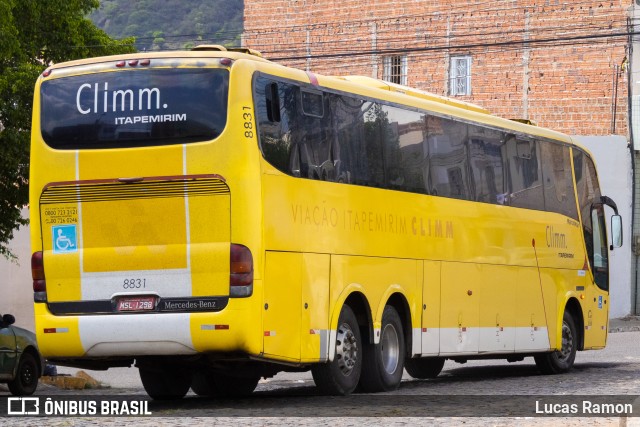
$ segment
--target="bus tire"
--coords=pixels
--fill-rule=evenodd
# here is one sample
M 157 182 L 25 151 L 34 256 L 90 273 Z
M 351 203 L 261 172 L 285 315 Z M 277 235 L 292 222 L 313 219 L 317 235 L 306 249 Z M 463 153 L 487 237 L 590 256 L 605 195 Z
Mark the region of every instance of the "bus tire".
M 387 305 L 383 312 L 379 344 L 368 343 L 364 344 L 363 365 L 362 374 L 360 380 L 360 386 L 363 392 L 377 392 L 394 390 L 398 388 L 402 378 L 406 352 L 402 322 L 394 306 Z
M 314 381 L 319 390 L 324 394 L 331 395 L 347 395 L 353 392 L 357 386 L 360 379 L 362 367 L 362 341 L 358 323 L 354 313 L 348 305 L 344 305 L 340 313 L 336 334 L 335 349 L 335 355 L 331 362 L 314 365 L 311 370 Z
M 434 379 L 439 375 L 443 368 L 445 361 L 445 359 L 441 357 L 427 357 L 423 358 L 413 358 L 405 360 L 405 369 L 410 376 L 417 379 Z
M 239 376 L 225 373 L 218 371 L 214 372 L 208 370 L 197 372 L 193 377 L 191 388 L 194 393 L 200 396 L 217 397 L 245 397 L 251 394 L 255 389 L 260 379 L 259 375 L 251 376 Z
M 35 391 L 38 385 L 39 371 L 38 364 L 35 357 L 31 353 L 25 352 L 20 357 L 15 378 L 7 384 L 10 392 L 14 395 L 19 396 L 25 396 L 32 395 Z
M 574 319 L 570 313 L 565 311 L 563 318 L 562 331 L 562 348 L 559 350 L 534 356 L 535 362 L 540 371 L 544 374 L 560 374 L 569 371 L 572 367 L 575 360 L 577 349 L 578 337 Z
M 144 388 L 148 395 L 155 400 L 167 400 L 180 399 L 184 397 L 191 387 L 192 379 L 191 371 L 182 367 L 178 367 L 168 364 L 160 367 L 139 367 L 139 373 Z

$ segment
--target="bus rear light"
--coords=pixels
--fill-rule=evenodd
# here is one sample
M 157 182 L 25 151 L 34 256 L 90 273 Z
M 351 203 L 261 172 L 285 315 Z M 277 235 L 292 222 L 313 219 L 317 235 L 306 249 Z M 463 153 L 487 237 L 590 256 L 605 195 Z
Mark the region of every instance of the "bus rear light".
M 230 249 L 230 297 L 246 297 L 251 296 L 253 285 L 253 260 L 251 252 L 246 246 L 237 244 L 231 244 Z
M 224 66 L 228 66 L 232 65 L 232 59 L 228 58 L 221 58 L 220 60 L 220 64 Z
M 128 60 L 128 65 L 134 67 L 138 65 L 139 61 L 137 60 L 130 60 L 129 62 Z
M 150 65 L 150 59 L 144 59 L 139 62 L 139 65 L 143 66 L 147 66 Z
M 36 292 L 46 292 L 46 284 L 45 280 L 34 280 L 33 283 L 33 291 Z
M 125 67 L 126 63 L 127 62 L 123 60 L 121 61 L 116 62 L 116 67 L 120 68 Z
M 49 77 L 47 76 L 51 75 L 52 71 L 51 69 L 46 69 L 42 74 L 43 77 Z
M 32 254 L 31 262 L 31 266 L 32 276 L 33 280 L 44 280 L 45 278 L 44 272 L 43 257 L 43 251 L 37 251 Z
M 46 283 L 44 270 L 43 255 L 43 251 L 37 251 L 32 254 L 31 263 L 32 277 L 33 281 L 34 301 L 37 302 L 46 302 Z

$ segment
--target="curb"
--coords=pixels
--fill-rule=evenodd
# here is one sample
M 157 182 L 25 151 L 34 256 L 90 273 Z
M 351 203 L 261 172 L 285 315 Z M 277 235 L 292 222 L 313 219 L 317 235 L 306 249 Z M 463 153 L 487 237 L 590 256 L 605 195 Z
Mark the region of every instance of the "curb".
M 627 325 L 623 326 L 609 327 L 609 333 L 628 332 L 636 332 L 640 331 L 640 325 Z
M 609 333 L 626 332 L 636 332 L 640 331 L 640 316 L 631 316 L 631 315 L 623 318 L 611 319 L 609 323 Z

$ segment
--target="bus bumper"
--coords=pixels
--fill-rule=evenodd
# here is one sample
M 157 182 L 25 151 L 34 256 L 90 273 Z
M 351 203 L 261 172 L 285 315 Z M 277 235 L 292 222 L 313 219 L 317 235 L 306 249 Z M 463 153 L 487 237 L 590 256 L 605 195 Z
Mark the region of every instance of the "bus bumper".
M 61 316 L 52 314 L 44 303 L 35 303 L 35 323 L 38 346 L 44 357 L 52 359 L 73 358 L 92 358 L 188 355 L 211 352 L 229 352 L 259 355 L 262 350 L 262 337 L 258 328 L 252 328 L 248 325 L 259 325 L 261 322 L 251 322 L 250 299 L 232 299 L 227 307 L 219 312 L 189 313 L 171 313 L 84 315 Z

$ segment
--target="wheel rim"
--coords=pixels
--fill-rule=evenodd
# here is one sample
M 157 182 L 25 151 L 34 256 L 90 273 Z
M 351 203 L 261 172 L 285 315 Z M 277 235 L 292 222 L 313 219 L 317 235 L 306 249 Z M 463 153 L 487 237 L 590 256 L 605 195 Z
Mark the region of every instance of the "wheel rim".
M 337 346 L 336 350 L 338 362 L 338 366 L 343 375 L 347 376 L 351 374 L 356 364 L 358 356 L 358 347 L 356 338 L 351 327 L 347 324 L 343 324 L 338 328 L 337 335 Z
M 388 323 L 383 329 L 380 344 L 381 348 L 382 364 L 387 373 L 392 374 L 396 371 L 399 360 L 399 339 L 398 334 L 394 326 Z
M 571 356 L 573 348 L 573 338 L 571 330 L 569 326 L 566 322 L 563 322 L 562 331 L 562 347 L 558 354 L 558 359 L 561 361 L 567 361 Z
M 23 384 L 26 385 L 30 385 L 34 382 L 35 374 L 33 368 L 30 364 L 25 364 L 21 373 L 21 379 Z

